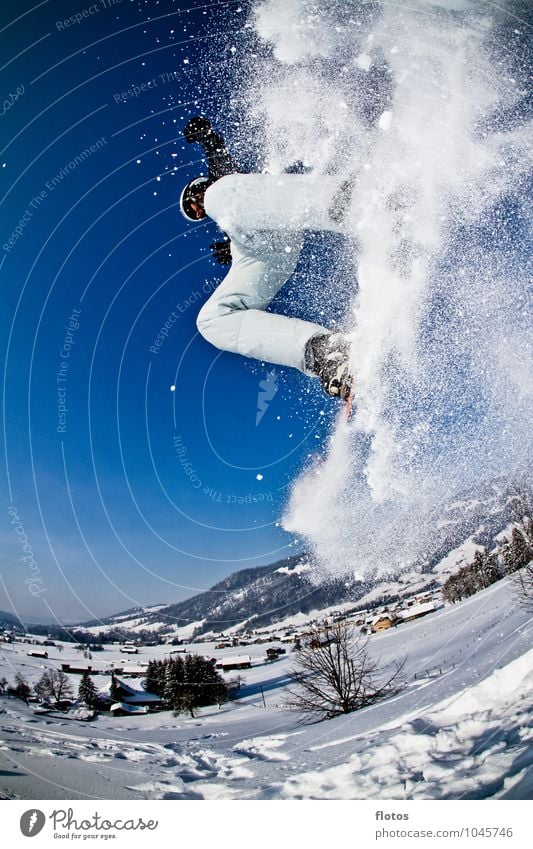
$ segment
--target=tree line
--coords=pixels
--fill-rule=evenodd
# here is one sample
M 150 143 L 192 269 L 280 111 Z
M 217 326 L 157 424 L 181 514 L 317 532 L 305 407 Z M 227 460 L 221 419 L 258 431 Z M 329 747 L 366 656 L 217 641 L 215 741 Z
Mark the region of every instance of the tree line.
M 454 603 L 470 596 L 487 587 L 506 576 L 511 576 L 513 581 L 518 600 L 529 608 L 533 608 L 533 506 L 531 496 L 520 494 L 514 498 L 513 511 L 515 523 L 510 534 L 504 537 L 496 549 L 492 551 L 487 547 L 475 553 L 473 560 L 447 579 L 442 588 L 443 600 Z
M 233 689 L 240 685 L 240 681 L 226 682 L 215 668 L 215 660 L 196 655 L 188 655 L 185 659 L 181 657 L 149 662 L 144 685 L 145 691 L 158 695 L 162 699 L 161 707 L 179 713 L 187 712 L 193 717 L 197 708 L 213 704 L 222 705 L 229 697 Z M 10 686 L 6 678 L 0 679 L 0 694 L 13 696 L 27 702 L 33 693 L 41 699 L 60 707 L 74 697 L 74 690 L 69 677 L 63 670 L 47 669 L 32 688 L 21 674 L 17 673 L 14 686 Z M 78 689 L 78 700 L 91 709 L 96 709 L 103 700 L 87 670 L 81 677 Z M 120 700 L 118 680 L 112 675 L 109 695 L 111 699 Z
M 161 697 L 166 708 L 178 713 L 188 712 L 194 718 L 194 709 L 216 703 L 220 706 L 229 698 L 230 687 L 215 668 L 216 660 L 189 653 L 185 658 L 179 657 L 148 662 L 145 689 Z

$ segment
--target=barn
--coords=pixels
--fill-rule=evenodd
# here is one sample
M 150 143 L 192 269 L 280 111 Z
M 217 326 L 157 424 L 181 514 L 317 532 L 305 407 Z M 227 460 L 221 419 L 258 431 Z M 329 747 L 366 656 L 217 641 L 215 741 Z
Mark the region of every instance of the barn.
M 217 663 L 215 668 L 220 669 L 224 672 L 249 668 L 251 668 L 251 655 L 240 655 L 238 656 L 232 656 L 220 659 Z

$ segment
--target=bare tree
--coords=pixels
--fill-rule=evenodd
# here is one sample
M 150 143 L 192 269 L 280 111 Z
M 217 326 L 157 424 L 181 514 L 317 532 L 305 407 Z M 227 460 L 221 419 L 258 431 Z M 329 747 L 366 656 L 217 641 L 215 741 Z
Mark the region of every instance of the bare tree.
M 298 652 L 293 654 L 293 665 L 289 673 L 295 688 L 288 688 L 289 698 L 285 705 L 300 714 L 303 723 L 312 723 L 350 713 L 393 695 L 400 691 L 403 685 L 400 678 L 404 663 L 398 662 L 388 669 L 380 667 L 378 659 L 371 658 L 368 649 L 368 638 L 364 639 L 350 626 L 343 623 L 336 623 L 323 629 L 317 628 L 310 632 Z
M 65 699 L 73 696 L 73 690 L 69 678 L 63 670 L 50 669 L 45 671 L 34 688 L 37 695 L 41 698 L 53 698 L 56 704 L 58 704 Z

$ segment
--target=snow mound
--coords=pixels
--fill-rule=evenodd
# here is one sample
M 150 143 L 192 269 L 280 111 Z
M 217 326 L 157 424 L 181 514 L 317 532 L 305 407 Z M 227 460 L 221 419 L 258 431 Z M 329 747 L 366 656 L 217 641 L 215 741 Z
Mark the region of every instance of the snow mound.
M 403 725 L 382 729 L 365 740 L 365 748 L 341 765 L 292 777 L 283 784 L 280 796 L 287 799 L 442 799 L 511 798 L 519 784 L 523 798 L 525 783 L 533 789 L 533 759 L 531 719 L 533 704 L 533 649 L 477 685 L 466 689 Z
M 275 761 L 281 761 L 288 760 L 288 755 L 278 750 L 285 742 L 287 735 L 285 734 L 277 735 L 273 735 L 244 740 L 233 747 L 237 753 L 246 755 L 251 758 L 256 758 L 260 760 Z

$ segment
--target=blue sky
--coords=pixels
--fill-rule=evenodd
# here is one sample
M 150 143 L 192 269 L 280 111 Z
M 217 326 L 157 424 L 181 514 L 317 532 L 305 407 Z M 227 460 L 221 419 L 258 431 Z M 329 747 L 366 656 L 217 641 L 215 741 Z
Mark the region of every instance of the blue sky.
M 248 25 L 251 0 L 188 4 L 171 0 L 7 1 L 0 11 L 2 102 L 0 106 L 0 189 L 2 204 L 0 341 L 3 375 L 0 607 L 30 621 L 78 622 L 140 605 L 177 601 L 205 589 L 237 569 L 274 562 L 304 549 L 306 542 L 287 534 L 279 525 L 291 484 L 315 455 L 325 456 L 338 407 L 315 382 L 299 373 L 219 352 L 197 334 L 197 312 L 224 275 L 207 248 L 219 232 L 212 222 L 185 223 L 176 204 L 184 183 L 207 169 L 196 147 L 185 144 L 180 131 L 193 114 L 209 115 L 244 169 L 260 170 L 263 138 L 248 128 L 261 122 L 247 113 L 255 63 L 275 80 L 279 67 Z M 524 282 L 530 257 L 525 177 L 471 223 L 456 223 L 438 269 L 433 301 L 428 301 L 422 342 L 428 363 L 426 386 L 391 398 L 389 419 L 408 432 L 417 418 L 425 425 L 432 405 L 432 439 L 428 443 L 428 468 L 451 469 L 460 485 L 497 474 L 527 454 L 529 418 L 523 371 L 528 323 Z M 298 268 L 271 308 L 330 326 L 343 321 L 356 283 L 337 259 L 342 237 L 309 233 Z M 524 123 L 527 113 L 528 30 L 504 15 L 503 32 L 494 31 L 493 57 L 513 55 L 513 78 L 505 104 L 484 118 L 494 134 Z M 374 528 L 365 500 L 355 501 L 350 479 L 341 519 L 336 506 L 329 519 L 350 540 L 348 565 L 361 549 L 360 536 L 348 530 L 357 506 L 363 537 Z M 351 100 L 376 107 L 372 85 L 359 86 L 359 72 L 345 80 Z M 319 56 L 315 70 L 336 81 L 343 61 L 341 50 L 333 62 Z M 515 157 L 511 143 L 502 148 L 512 170 Z M 360 465 L 348 456 L 354 475 L 363 476 Z
M 227 112 L 233 84 L 232 33 L 239 33 L 246 20 L 247 3 L 199 4 L 191 10 L 182 2 L 30 2 L 2 3 L 0 34 L 3 44 L 2 92 L 7 93 L 3 106 L 0 164 L 2 203 L 2 359 L 4 363 L 3 500 L 0 606 L 28 620 L 79 621 L 141 604 L 175 601 L 206 588 L 235 569 L 271 562 L 298 551 L 302 544 L 277 526 L 291 480 L 313 454 L 323 449 L 335 411 L 316 383 L 293 371 L 270 367 L 217 351 L 197 335 L 196 312 L 225 272 L 211 261 L 208 246 L 218 232 L 213 224 L 188 225 L 178 213 L 177 200 L 182 184 L 203 169 L 196 150 L 182 142 L 181 129 L 192 114 L 207 113 L 238 149 L 237 154 L 253 168 L 253 153 L 239 137 L 234 112 Z M 317 320 L 324 307 L 298 271 L 274 308 Z M 258 401 L 265 379 L 272 399 L 257 423 Z

